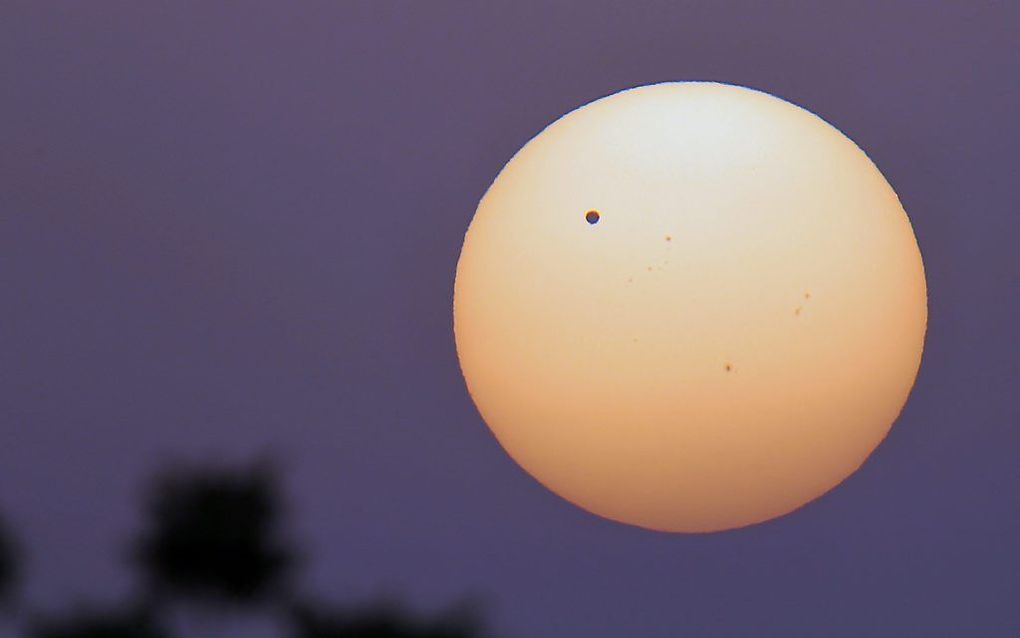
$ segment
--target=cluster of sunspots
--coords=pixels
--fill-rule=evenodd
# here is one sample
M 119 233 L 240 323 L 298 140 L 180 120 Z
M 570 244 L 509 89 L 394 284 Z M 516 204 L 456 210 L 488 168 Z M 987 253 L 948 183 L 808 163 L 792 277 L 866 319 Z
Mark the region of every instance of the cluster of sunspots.
M 811 292 L 805 292 L 803 296 L 804 298 L 804 304 L 797 306 L 794 310 L 794 316 L 800 317 L 804 309 L 804 305 L 811 299 Z
M 590 209 L 585 213 L 584 218 L 589 225 L 596 225 L 601 219 L 602 215 L 597 209 Z M 671 242 L 673 238 L 669 233 L 663 237 L 666 242 Z M 653 272 L 656 268 L 649 264 L 645 269 L 649 272 Z M 667 265 L 670 261 L 664 260 L 658 268 L 661 270 L 663 266 Z M 628 277 L 627 283 L 633 283 L 633 277 Z
M 797 306 L 794 310 L 794 315 L 799 318 L 802 314 L 802 313 L 807 302 L 811 300 L 812 296 L 810 292 L 803 293 L 804 304 Z M 726 373 L 735 372 L 735 367 L 732 363 L 727 361 L 724 365 L 724 369 Z
M 589 225 L 596 225 L 601 219 L 601 213 L 595 209 L 590 209 L 585 214 L 585 219 Z M 812 296 L 810 291 L 803 293 L 803 303 L 795 307 L 793 316 L 800 317 L 804 311 L 804 306 L 811 300 Z M 723 366 L 724 371 L 728 373 L 736 372 L 736 368 L 732 362 L 726 361 Z M 672 235 L 667 234 L 663 237 L 666 242 L 672 242 Z M 631 284 L 634 280 L 634 276 L 629 276 L 626 283 Z M 653 266 L 649 265 L 645 268 L 649 273 L 654 270 Z M 632 340 L 636 344 L 639 340 L 635 336 Z M 668 260 L 664 260 L 663 265 L 668 264 Z

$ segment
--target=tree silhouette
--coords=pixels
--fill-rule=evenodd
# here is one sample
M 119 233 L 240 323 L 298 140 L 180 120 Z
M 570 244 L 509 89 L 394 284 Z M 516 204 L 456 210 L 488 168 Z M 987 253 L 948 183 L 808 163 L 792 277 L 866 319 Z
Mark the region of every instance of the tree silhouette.
M 423 619 L 392 603 L 357 609 L 333 608 L 301 602 L 291 594 L 291 579 L 296 553 L 282 541 L 280 501 L 273 468 L 265 464 L 256 464 L 247 469 L 235 470 L 215 467 L 181 468 L 158 475 L 148 495 L 146 527 L 132 547 L 133 565 L 142 569 L 144 588 L 113 609 L 85 608 L 54 616 L 30 615 L 26 628 L 31 638 L 168 638 L 173 634 L 166 629 L 175 612 L 201 611 L 199 627 L 208 635 L 224 635 L 215 621 L 225 618 L 223 604 L 262 605 L 275 619 L 287 622 L 290 638 L 476 638 L 483 635 L 480 618 L 473 606 L 462 606 L 439 616 Z M 17 557 L 0 525 L 0 595 L 11 590 Z M 175 602 L 200 604 L 175 608 Z M 25 625 L 20 614 L 15 624 Z
M 29 635 L 33 638 L 165 638 L 169 636 L 158 626 L 150 613 L 131 610 L 104 612 L 85 610 L 58 619 L 39 621 L 31 628 Z
M 279 527 L 280 506 L 275 487 L 275 474 L 269 466 L 262 464 L 245 471 L 232 471 L 215 468 L 170 472 L 157 479 L 149 501 L 149 528 L 136 547 L 136 555 L 156 599 L 169 596 L 191 602 L 220 603 L 264 603 L 286 588 L 294 560 L 294 553 L 282 543 Z
M 482 635 L 478 615 L 473 608 L 459 608 L 433 619 L 425 620 L 414 617 L 395 604 L 385 604 L 352 612 L 300 606 L 292 612 L 293 638 L 474 638 Z

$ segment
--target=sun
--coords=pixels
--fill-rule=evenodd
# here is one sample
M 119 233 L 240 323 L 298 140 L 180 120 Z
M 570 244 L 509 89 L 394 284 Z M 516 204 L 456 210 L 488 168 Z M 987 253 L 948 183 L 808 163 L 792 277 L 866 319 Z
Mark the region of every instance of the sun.
M 457 268 L 453 309 L 457 352 L 467 387 L 481 415 L 508 454 L 543 485 L 580 507 L 614 520 L 663 531 L 704 532 L 744 526 L 785 514 L 825 493 L 856 470 L 886 435 L 904 405 L 920 366 L 927 316 L 926 287 L 921 257 L 909 220 L 894 191 L 862 150 L 836 129 L 808 111 L 765 93 L 724 84 L 691 82 L 648 85 L 603 98 L 561 117 L 529 142 L 506 164 L 482 199 L 468 229 Z

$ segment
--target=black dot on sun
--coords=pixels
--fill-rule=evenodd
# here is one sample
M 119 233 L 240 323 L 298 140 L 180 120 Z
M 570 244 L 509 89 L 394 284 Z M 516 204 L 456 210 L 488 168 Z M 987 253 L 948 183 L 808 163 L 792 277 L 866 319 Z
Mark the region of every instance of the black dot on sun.
M 589 224 L 593 225 L 597 223 L 600 219 L 600 213 L 595 210 L 589 210 L 585 215 L 585 219 Z

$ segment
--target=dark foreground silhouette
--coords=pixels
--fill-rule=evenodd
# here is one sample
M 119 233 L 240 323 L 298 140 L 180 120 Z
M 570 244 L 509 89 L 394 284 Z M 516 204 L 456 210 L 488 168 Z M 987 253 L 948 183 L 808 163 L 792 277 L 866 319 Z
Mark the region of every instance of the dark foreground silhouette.
M 149 584 L 151 595 L 157 598 L 170 597 L 200 603 L 229 603 L 252 604 L 271 601 L 285 595 L 294 560 L 294 552 L 285 546 L 280 529 L 281 509 L 272 467 L 258 465 L 244 472 L 232 472 L 220 469 L 169 472 L 157 478 L 149 498 L 148 513 L 149 526 L 136 548 L 136 558 Z
M 235 471 L 216 467 L 179 468 L 162 474 L 153 481 L 146 504 L 146 526 L 130 546 L 130 565 L 139 572 L 142 588 L 120 605 L 112 608 L 79 608 L 58 615 L 41 615 L 15 606 L 15 586 L 20 564 L 16 546 L 0 521 L 0 605 L 7 604 L 9 614 L 30 638 L 189 638 L 169 630 L 171 610 L 191 607 L 208 619 L 226 611 L 253 610 L 275 614 L 287 628 L 287 638 L 475 638 L 484 635 L 480 614 L 474 607 L 462 605 L 434 618 L 419 618 L 393 601 L 359 609 L 340 608 L 296 597 L 299 553 L 286 537 L 276 473 L 270 464 L 261 463 Z
M 0 520 L 0 603 L 8 603 L 13 590 L 13 583 L 15 579 L 17 570 L 16 555 L 13 541 L 9 535 L 6 526 L 2 520 Z
M 476 613 L 470 609 L 458 610 L 426 621 L 412 617 L 395 605 L 380 605 L 374 608 L 361 610 L 351 613 L 301 607 L 294 610 L 292 619 L 297 638 L 467 638 L 480 635 L 480 624 Z
M 28 634 L 34 638 L 170 638 L 168 633 L 161 630 L 152 614 L 143 610 L 128 610 L 104 611 L 85 610 L 60 618 L 36 620 Z

